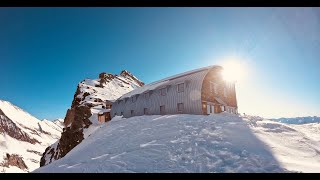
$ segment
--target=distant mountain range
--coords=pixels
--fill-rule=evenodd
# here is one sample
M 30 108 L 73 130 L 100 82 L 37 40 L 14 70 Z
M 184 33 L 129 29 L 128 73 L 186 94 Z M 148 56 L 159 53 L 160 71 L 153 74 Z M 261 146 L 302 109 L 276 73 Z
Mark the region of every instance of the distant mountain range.
M 307 117 L 299 117 L 289 118 L 285 118 L 272 119 L 270 120 L 283 123 L 292 124 L 298 124 L 315 123 L 320 123 L 320 117 L 315 116 L 311 117 L 313 116 L 309 116 Z
M 38 119 L 16 106 L 7 101 L 0 100 L 0 172 L 29 172 L 39 167 L 40 159 L 46 147 L 54 142 L 59 139 L 62 131 L 63 126 L 63 119 L 58 119 L 53 121 L 43 120 L 42 121 Z

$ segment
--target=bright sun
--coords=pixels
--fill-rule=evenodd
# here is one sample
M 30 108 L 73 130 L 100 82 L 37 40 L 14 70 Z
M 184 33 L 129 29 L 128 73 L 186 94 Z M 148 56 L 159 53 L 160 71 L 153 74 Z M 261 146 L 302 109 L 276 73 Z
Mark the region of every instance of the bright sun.
M 222 75 L 224 79 L 225 80 L 231 82 L 237 82 L 245 80 L 246 76 L 246 71 L 245 67 L 241 61 L 233 58 L 234 59 L 229 59 L 222 63 L 222 67 L 224 68 Z

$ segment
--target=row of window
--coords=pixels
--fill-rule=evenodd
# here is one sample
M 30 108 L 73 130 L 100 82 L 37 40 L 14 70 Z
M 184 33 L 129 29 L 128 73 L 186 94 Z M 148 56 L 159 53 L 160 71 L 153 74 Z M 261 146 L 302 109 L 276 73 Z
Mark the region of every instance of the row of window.
M 177 85 L 177 91 L 178 93 L 183 92 L 184 92 L 185 86 L 185 84 L 184 83 L 180 83 L 178 84 Z M 161 89 L 160 90 L 160 95 L 165 96 L 167 93 L 167 88 L 166 87 Z
M 183 113 L 184 109 L 184 104 L 182 103 L 178 103 L 177 106 L 177 112 L 179 113 Z M 166 114 L 165 107 L 165 105 L 161 105 L 163 106 L 160 106 L 160 114 Z M 144 115 L 148 115 L 149 114 L 149 110 L 148 108 L 144 108 Z M 134 112 L 135 114 L 134 110 L 131 110 L 130 112 L 131 116 L 134 116 Z M 123 116 L 123 112 L 121 112 L 120 115 Z M 116 114 L 118 113 L 114 113 L 114 116 L 118 115 Z
M 185 84 L 184 83 L 180 83 L 178 84 L 177 85 L 177 92 L 180 93 L 180 92 L 184 92 L 185 86 Z M 166 87 L 159 90 L 160 91 L 160 95 L 165 96 L 167 93 L 167 89 Z M 139 95 L 133 95 L 131 98 L 131 102 L 135 102 L 137 100 L 137 96 Z M 143 95 L 146 99 L 149 98 L 150 94 L 150 92 L 145 92 L 147 93 L 143 93 Z M 121 100 L 120 101 L 119 99 L 118 104 L 120 104 Z

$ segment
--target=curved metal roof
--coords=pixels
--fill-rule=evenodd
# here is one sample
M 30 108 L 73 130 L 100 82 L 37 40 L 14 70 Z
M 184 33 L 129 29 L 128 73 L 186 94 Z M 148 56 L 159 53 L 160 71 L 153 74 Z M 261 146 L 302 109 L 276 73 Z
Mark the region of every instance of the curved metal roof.
M 148 91 L 156 89 L 161 87 L 165 87 L 165 86 L 170 84 L 170 81 L 176 79 L 187 76 L 204 71 L 208 71 L 213 68 L 222 68 L 221 66 L 217 65 L 212 65 L 214 66 L 209 66 L 193 70 L 182 73 L 157 81 L 151 83 L 143 86 L 127 93 L 121 96 L 118 100 L 123 100 L 123 99 L 131 97 L 138 94 L 141 94 Z

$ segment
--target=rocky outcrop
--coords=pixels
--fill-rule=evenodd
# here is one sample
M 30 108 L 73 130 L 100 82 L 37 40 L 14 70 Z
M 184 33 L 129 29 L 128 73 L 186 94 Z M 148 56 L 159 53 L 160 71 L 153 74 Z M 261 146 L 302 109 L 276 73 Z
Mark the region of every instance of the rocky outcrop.
M 24 159 L 20 156 L 16 154 L 13 154 L 11 155 L 7 153 L 6 156 L 5 158 L 4 156 L 4 160 L 1 165 L 5 167 L 14 166 L 15 166 L 23 170 L 28 169 L 28 168 L 23 160 Z
M 140 87 L 144 85 L 144 83 L 137 78 L 128 71 L 124 70 L 120 73 L 120 76 L 126 77 L 131 79 L 135 81 L 135 82 L 139 84 Z
M 99 74 L 99 80 L 100 78 L 99 83 L 100 83 L 99 86 L 96 87 L 100 87 L 103 88 L 106 83 L 111 81 L 116 75 L 115 76 L 111 74 L 103 72 Z
M 66 117 L 65 115 L 64 123 L 67 128 L 72 122 L 73 122 L 75 114 L 75 109 L 68 109 L 67 112 Z
M 131 91 L 135 88 L 140 87 L 144 85 L 144 83 L 138 79 L 129 72 L 125 70 L 119 75 L 112 75 L 112 74 L 103 72 L 99 74 L 99 79 L 94 80 L 86 79 L 80 82 L 77 87 L 71 106 L 71 108 L 67 110 L 66 116 L 64 120 L 65 127 L 62 132 L 60 140 L 54 144 L 46 148 L 45 152 L 44 152 L 40 162 L 40 166 L 43 166 L 54 161 L 63 157 L 71 150 L 80 143 L 81 143 L 84 138 L 84 130 L 89 127 L 92 123 L 89 118 L 93 115 L 91 111 L 92 108 L 105 108 L 110 101 L 108 100 L 114 100 L 119 97 L 124 93 Z M 114 90 L 121 90 L 120 93 Z

